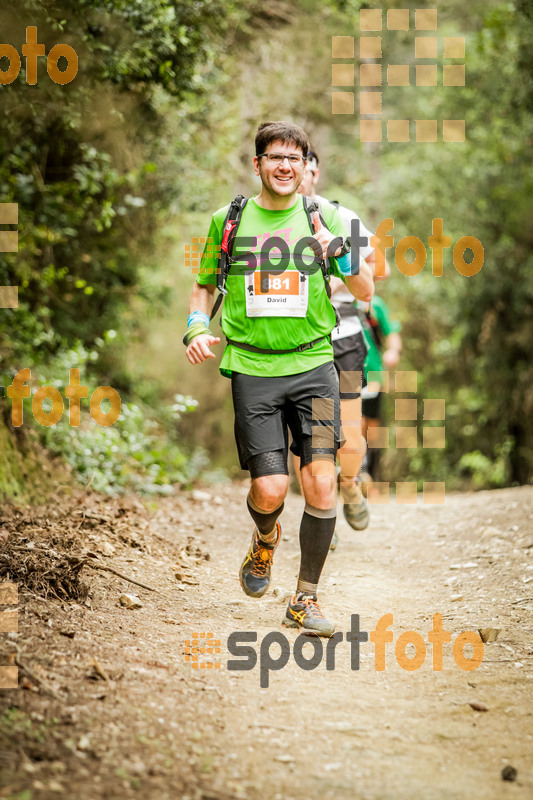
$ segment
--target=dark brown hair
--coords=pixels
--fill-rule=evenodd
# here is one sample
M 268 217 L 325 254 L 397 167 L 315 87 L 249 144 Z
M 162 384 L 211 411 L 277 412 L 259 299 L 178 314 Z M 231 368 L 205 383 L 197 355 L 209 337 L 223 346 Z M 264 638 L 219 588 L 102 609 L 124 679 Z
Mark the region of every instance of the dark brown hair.
M 279 141 L 284 144 L 291 143 L 300 148 L 305 157 L 309 148 L 309 141 L 307 136 L 303 129 L 296 125 L 282 121 L 270 121 L 261 124 L 258 128 L 255 140 L 255 144 L 256 156 L 264 153 L 269 144 L 275 141 Z

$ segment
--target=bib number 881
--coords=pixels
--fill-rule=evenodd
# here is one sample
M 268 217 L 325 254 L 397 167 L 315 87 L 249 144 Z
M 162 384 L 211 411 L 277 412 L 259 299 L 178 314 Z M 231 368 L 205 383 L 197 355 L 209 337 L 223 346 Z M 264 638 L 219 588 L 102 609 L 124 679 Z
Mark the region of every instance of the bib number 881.
M 282 290 L 290 291 L 290 281 L 288 277 L 284 279 L 277 277 L 265 276 L 261 281 L 261 293 L 268 293 L 274 291 L 284 291 Z

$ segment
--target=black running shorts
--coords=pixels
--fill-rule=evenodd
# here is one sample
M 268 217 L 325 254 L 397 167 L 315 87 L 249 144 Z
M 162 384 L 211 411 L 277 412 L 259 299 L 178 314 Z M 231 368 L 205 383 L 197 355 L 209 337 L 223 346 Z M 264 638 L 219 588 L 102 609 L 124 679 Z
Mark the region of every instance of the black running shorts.
M 382 393 L 380 392 L 375 397 L 369 398 L 363 398 L 362 403 L 362 415 L 370 419 L 381 419 L 381 415 Z
M 367 348 L 363 333 L 361 332 L 354 335 L 333 341 L 334 357 L 334 364 L 340 378 L 340 400 L 357 399 L 361 395 L 359 385 L 364 388 L 367 384 L 364 372 L 364 364 L 367 353 Z M 358 377 L 360 372 L 361 382 Z M 345 375 L 341 376 L 342 371 Z
M 337 375 L 332 361 L 306 372 L 283 377 L 253 376 L 233 372 L 232 377 L 232 392 L 235 415 L 235 435 L 241 468 L 248 469 L 248 460 L 261 453 L 282 450 L 285 455 L 285 464 L 288 451 L 288 429 L 290 429 L 293 440 L 290 450 L 302 458 L 302 466 L 314 459 L 323 457 L 334 461 L 341 442 L 339 388 Z M 306 437 L 312 437 L 312 448 L 302 446 Z

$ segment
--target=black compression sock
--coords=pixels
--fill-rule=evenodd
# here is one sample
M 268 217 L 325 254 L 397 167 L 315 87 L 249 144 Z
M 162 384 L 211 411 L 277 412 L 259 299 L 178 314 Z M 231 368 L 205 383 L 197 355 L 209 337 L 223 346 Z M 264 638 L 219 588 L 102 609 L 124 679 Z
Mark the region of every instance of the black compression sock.
M 369 449 L 368 467 L 367 471 L 374 480 L 378 480 L 379 468 L 379 464 L 381 452 L 380 449 L 374 448 Z
M 264 512 L 255 505 L 249 495 L 247 498 L 247 504 L 249 512 L 259 532 L 261 538 L 269 543 L 270 536 L 268 535 L 274 532 L 276 526 L 276 522 L 284 507 L 284 502 L 278 508 L 271 512 Z M 275 542 L 276 538 L 274 535 L 273 542 Z
M 301 560 L 297 591 L 303 591 L 307 593 L 316 593 L 318 584 L 322 569 L 328 554 L 336 523 L 336 508 L 322 510 L 306 504 L 300 527 L 300 538 Z

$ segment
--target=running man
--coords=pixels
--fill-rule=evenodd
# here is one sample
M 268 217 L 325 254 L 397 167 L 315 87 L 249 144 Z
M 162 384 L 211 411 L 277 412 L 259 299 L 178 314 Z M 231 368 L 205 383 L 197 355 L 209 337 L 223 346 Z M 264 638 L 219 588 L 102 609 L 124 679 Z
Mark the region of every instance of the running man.
M 362 262 L 358 275 L 352 275 L 346 231 L 336 209 L 330 205 L 312 216 L 312 230 L 302 197 L 296 193 L 304 175 L 309 142 L 304 130 L 287 122 L 270 122 L 260 125 L 255 140 L 254 172 L 261 180 L 261 191 L 244 206 L 237 235 L 245 247 L 233 250 L 221 325 L 227 341 L 220 367 L 222 374 L 231 377 L 235 419 L 235 435 L 241 467 L 250 471 L 251 485 L 247 500 L 248 510 L 255 524 L 251 544 L 239 570 L 243 592 L 252 597 L 262 597 L 269 587 L 273 556 L 281 538 L 280 517 L 288 487 L 288 428 L 293 436 L 292 450 L 301 458 L 302 489 L 306 503 L 300 526 L 301 561 L 295 594 L 289 600 L 283 624 L 328 637 L 336 627 L 323 616 L 317 601 L 318 583 L 334 531 L 336 515 L 335 457 L 340 443 L 339 391 L 330 336 L 337 319 L 327 294 L 324 273 L 316 262 L 333 250 L 332 268 L 356 298 L 370 302 L 374 291 L 371 270 Z M 213 306 L 218 260 L 206 252 L 191 297 L 187 332 L 184 339 L 190 364 L 200 364 L 215 355 L 210 349 L 220 341 L 208 328 Z M 265 240 L 275 235 L 289 246 L 281 281 L 269 280 L 267 269 L 273 270 Z M 208 236 L 214 245 L 221 245 L 227 206 L 214 213 Z M 306 239 L 320 255 L 319 259 L 308 246 L 295 264 L 297 244 Z M 254 271 L 249 264 L 262 266 Z
M 332 336 L 336 371 L 340 374 L 344 372 L 345 376 L 341 378 L 341 421 L 346 442 L 338 452 L 340 468 L 339 482 L 344 516 L 349 525 L 356 530 L 364 530 L 369 524 L 368 505 L 361 490 L 359 475 L 366 448 L 366 440 L 361 430 L 361 393 L 357 389 L 355 375 L 361 374 L 361 387 L 365 386 L 364 366 L 367 349 L 362 325 L 353 294 L 348 291 L 344 282 L 336 277 L 331 277 L 332 303 L 337 309 L 341 318 L 341 325 L 333 331 Z M 370 242 L 372 235 L 356 213 L 335 203 L 345 227 L 350 230 L 352 220 L 359 220 L 359 236 L 368 238 L 367 245 L 360 245 L 360 254 L 374 275 L 374 280 L 382 280 L 390 275 L 390 267 L 385 259 L 385 276 L 375 277 L 375 249 Z M 329 205 L 329 201 L 314 192 L 320 176 L 319 159 L 315 152 L 310 150 L 307 155 L 307 165 L 298 191 L 318 201 L 323 209 Z M 336 535 L 333 540 L 332 547 L 336 546 Z

